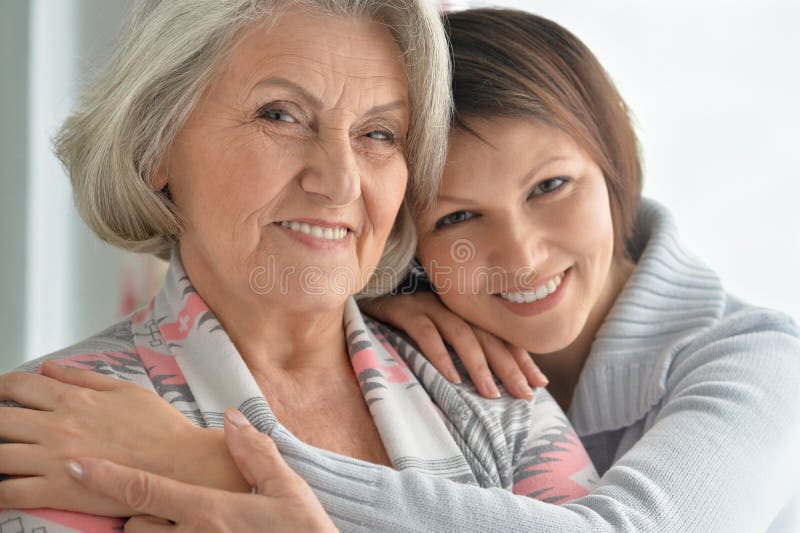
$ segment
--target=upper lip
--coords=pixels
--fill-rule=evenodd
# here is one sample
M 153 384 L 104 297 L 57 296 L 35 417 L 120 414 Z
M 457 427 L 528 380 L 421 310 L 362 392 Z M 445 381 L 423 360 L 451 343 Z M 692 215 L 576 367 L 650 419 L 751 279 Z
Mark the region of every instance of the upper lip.
M 564 275 L 568 269 L 567 269 L 548 276 L 537 277 L 532 284 L 509 287 L 509 290 L 505 291 L 499 291 L 494 294 L 509 294 L 517 292 L 530 292 L 545 284 L 559 275 Z
M 286 219 L 277 222 L 295 222 L 311 224 L 327 228 L 346 228 L 351 232 L 355 233 L 354 225 L 344 221 L 333 221 L 315 218 L 295 218 L 291 219 Z

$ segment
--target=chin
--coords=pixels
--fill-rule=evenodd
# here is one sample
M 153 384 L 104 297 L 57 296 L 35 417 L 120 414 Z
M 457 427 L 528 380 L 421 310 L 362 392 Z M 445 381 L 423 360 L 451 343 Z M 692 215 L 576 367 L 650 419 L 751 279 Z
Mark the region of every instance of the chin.
M 506 337 L 503 337 L 511 343 L 524 348 L 527 351 L 536 354 L 546 354 L 559 352 L 573 344 L 579 335 L 581 329 L 577 323 L 568 323 L 566 324 L 547 324 L 536 327 L 520 327 Z

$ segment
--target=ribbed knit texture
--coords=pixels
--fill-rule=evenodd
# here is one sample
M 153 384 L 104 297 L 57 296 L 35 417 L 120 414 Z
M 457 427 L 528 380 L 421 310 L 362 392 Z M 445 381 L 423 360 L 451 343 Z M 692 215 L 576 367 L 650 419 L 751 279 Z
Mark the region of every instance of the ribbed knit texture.
M 369 531 L 484 532 L 697 532 L 708 533 L 800 531 L 797 457 L 800 441 L 800 330 L 787 315 L 742 303 L 724 291 L 717 275 L 682 248 L 669 213 L 653 201 L 644 201 L 637 224 L 639 259 L 633 274 L 597 336 L 578 385 L 569 415 L 579 434 L 592 441 L 607 435 L 616 447 L 613 465 L 606 471 L 598 487 L 587 496 L 559 507 L 494 489 L 484 489 L 314 453 L 279 431 L 273 434 L 293 467 L 309 481 L 341 528 Z

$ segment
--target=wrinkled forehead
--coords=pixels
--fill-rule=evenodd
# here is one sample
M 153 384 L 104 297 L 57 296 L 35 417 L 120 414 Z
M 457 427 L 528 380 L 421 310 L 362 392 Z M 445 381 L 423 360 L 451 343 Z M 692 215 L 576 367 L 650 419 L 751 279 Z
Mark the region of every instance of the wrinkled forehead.
M 365 106 L 378 105 L 381 101 L 408 100 L 408 82 L 402 53 L 390 30 L 378 21 L 362 16 L 357 17 L 328 14 L 308 9 L 285 12 L 274 20 L 255 21 L 246 27 L 227 55 L 217 77 L 231 89 L 251 90 L 262 80 L 270 78 L 286 79 L 304 88 L 330 107 L 342 99 L 357 100 Z

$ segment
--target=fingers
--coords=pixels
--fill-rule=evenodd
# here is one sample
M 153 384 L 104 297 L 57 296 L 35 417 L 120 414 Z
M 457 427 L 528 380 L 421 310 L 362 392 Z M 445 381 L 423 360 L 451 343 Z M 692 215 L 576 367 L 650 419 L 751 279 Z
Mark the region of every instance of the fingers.
M 450 381 L 456 383 L 461 383 L 460 376 L 453 363 L 440 332 L 435 323 L 429 318 L 423 315 L 406 318 L 406 326 L 403 328 L 406 332 L 417 344 L 420 350 L 425 356 L 444 377 Z
M 26 407 L 39 410 L 52 411 L 57 407 L 59 395 L 70 386 L 45 376 L 31 373 L 17 372 L 0 375 L 0 400 L 12 400 Z
M 45 506 L 43 498 L 49 482 L 44 476 L 36 476 L 34 477 L 23 477 L 5 480 L 0 483 L 0 509 L 24 509 L 37 508 Z
M 33 444 L 23 444 L 10 443 L 0 445 L 0 473 L 7 475 L 24 475 L 31 476 L 44 474 L 43 469 L 46 464 L 49 457 L 44 447 Z
M 241 473 L 250 485 L 256 488 L 259 494 L 270 496 L 275 496 L 283 494 L 287 487 L 287 483 L 295 483 L 297 475 L 284 461 L 272 439 L 252 426 L 242 413 L 234 409 L 228 409 L 225 414 L 225 433 L 226 441 L 229 451 Z
M 105 460 L 90 458 L 82 458 L 67 462 L 67 467 L 70 474 L 87 488 L 95 493 L 112 499 L 142 514 L 157 516 L 174 521 L 181 521 L 185 514 L 198 507 L 203 508 L 209 489 L 189 485 L 143 471 L 122 466 Z
M 433 319 L 444 339 L 453 347 L 480 394 L 488 398 L 499 398 L 500 394 L 488 365 L 484 350 L 475 334 L 473 327 L 456 315 L 448 311 L 449 314 L 437 314 Z
M 126 523 L 124 529 L 125 533 L 158 533 L 175 532 L 179 527 L 167 520 L 152 516 L 142 515 L 130 518 Z
M 428 314 L 453 314 L 438 299 L 435 295 L 416 294 L 412 295 L 394 296 L 390 298 L 381 298 L 371 302 L 367 306 L 367 311 L 377 318 L 405 331 L 416 343 L 423 354 L 445 378 L 454 383 L 460 383 L 460 377 L 445 346 L 440 330 Z
M 479 328 L 475 328 L 475 333 L 480 342 L 489 364 L 491 368 L 501 381 L 508 392 L 514 396 L 529 400 L 533 398 L 533 392 L 529 385 L 526 377 L 521 370 L 516 360 L 503 341 L 491 334 Z
M 33 444 L 39 442 L 42 436 L 42 428 L 46 425 L 46 421 L 50 413 L 32 409 L 13 407 L 0 407 L 0 440 L 8 442 Z
M 124 382 L 123 381 L 88 370 L 63 366 L 53 361 L 45 360 L 41 366 L 42 373 L 46 376 L 64 383 L 80 387 L 92 389 L 98 391 L 109 391 L 114 389 Z
M 529 385 L 536 387 L 545 387 L 549 384 L 549 380 L 536 364 L 530 354 L 525 350 L 519 347 L 506 343 L 506 346 L 517 363 L 519 367 L 528 380 Z

